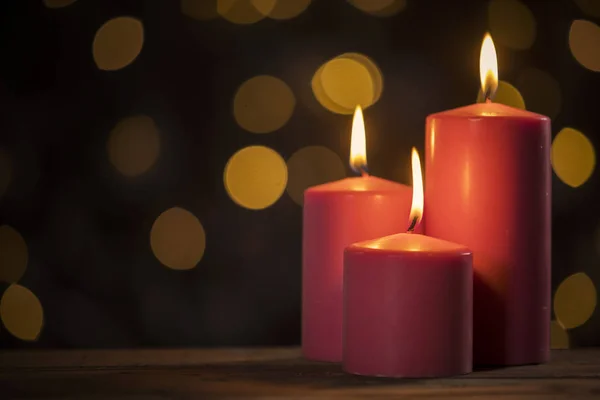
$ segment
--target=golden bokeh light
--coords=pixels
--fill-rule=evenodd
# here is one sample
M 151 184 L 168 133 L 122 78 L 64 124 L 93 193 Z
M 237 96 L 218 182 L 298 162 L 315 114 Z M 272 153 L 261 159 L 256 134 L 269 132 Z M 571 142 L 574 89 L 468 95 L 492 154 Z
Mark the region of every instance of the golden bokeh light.
M 4 293 L 0 302 L 0 316 L 5 327 L 12 335 L 21 340 L 28 341 L 35 341 L 41 333 L 44 322 L 43 308 L 38 298 L 29 289 L 17 284 L 11 284 Z
M 277 20 L 287 20 L 296 17 L 306 10 L 311 3 L 312 0 L 251 0 L 252 3 L 259 12 L 269 18 Z
M 154 164 L 159 156 L 160 148 L 160 139 L 158 129 L 151 117 L 141 115 L 125 118 L 119 121 L 110 134 L 107 143 L 108 156 L 111 163 L 119 172 L 128 177 L 135 177 L 149 170 Z
M 583 12 L 591 16 L 596 17 L 600 17 L 600 2 L 597 0 L 574 0 L 574 1 Z
M 9 225 L 2 225 L 0 228 L 0 281 L 11 283 L 19 282 L 26 270 L 28 262 L 28 250 L 27 245 L 21 234 Z
M 585 135 L 581 132 L 572 128 L 567 128 L 562 129 L 556 136 L 553 141 L 551 151 L 551 159 L 553 170 L 560 180 L 571 187 L 578 187 L 585 183 L 593 173 L 595 166 L 595 151 L 593 145 Z
M 336 103 L 331 99 L 326 94 L 322 84 L 321 76 L 326 64 L 322 64 L 318 69 L 312 78 L 311 85 L 313 93 L 318 102 L 326 109 L 332 112 L 339 114 L 352 114 L 353 111 L 343 107 Z
M 349 0 L 347 1 L 358 9 L 364 12 L 375 16 L 382 17 L 389 17 L 394 15 L 405 9 L 407 2 L 406 0 Z
M 235 203 L 245 208 L 256 210 L 267 208 L 276 202 L 282 196 L 287 184 L 288 174 L 285 160 L 275 151 L 265 146 L 250 146 L 240 150 L 231 157 L 227 163 L 224 173 L 224 182 L 227 193 Z
M 374 87 L 370 73 L 365 66 L 358 62 L 349 58 L 341 57 L 328 62 L 322 72 L 321 77 L 321 81 L 326 94 L 335 102 L 345 108 L 355 109 L 356 105 L 360 105 L 366 108 L 371 104 L 374 98 Z
M 524 98 L 516 87 L 509 83 L 501 80 L 498 83 L 498 87 L 496 92 L 493 98 L 493 102 L 505 105 L 524 110 L 526 108 Z M 484 95 L 482 91 L 480 90 L 477 98 L 477 102 L 480 103 L 485 101 Z
M 219 14 L 217 10 L 217 0 L 181 0 L 180 4 L 182 13 L 194 19 L 203 21 L 217 18 Z
M 568 277 L 560 284 L 555 293 L 554 298 L 554 312 L 557 320 L 564 329 L 571 329 L 580 326 L 586 322 L 593 314 L 596 306 L 597 298 L 596 290 L 593 282 L 585 273 L 579 272 Z
M 296 104 L 296 100 L 292 91 L 286 83 L 279 79 L 272 76 L 263 75 L 251 78 L 242 84 L 235 95 L 233 107 L 234 116 L 238 124 L 243 128 L 254 133 L 267 133 L 272 132 L 280 128 L 288 122 L 292 115 Z
M 11 182 L 12 178 L 12 159 L 8 153 L 0 147 L 0 198 L 5 194 Z
M 584 20 L 575 20 L 571 26 L 569 34 L 569 46 L 573 56 L 583 67 L 595 72 L 600 72 L 600 27 L 596 24 L 592 22 Z
M 141 21 L 135 18 L 129 17 L 118 17 L 110 20 L 100 27 L 95 36 L 93 43 L 93 57 L 98 68 L 102 70 L 113 71 L 121 69 L 132 63 L 136 59 L 140 53 L 144 42 L 144 29 Z
M 366 56 L 358 53 L 345 53 L 328 61 L 319 68 L 313 77 L 312 82 L 313 93 L 320 104 L 330 111 L 340 114 L 353 114 L 358 104 L 364 109 L 376 103 L 380 98 L 383 88 L 383 78 L 380 70 L 374 62 Z
M 235 24 L 241 24 L 243 25 L 256 23 L 264 18 L 266 14 L 263 13 L 258 10 L 253 3 L 253 0 L 217 0 L 217 13 L 226 20 Z M 272 6 L 276 5 L 273 2 Z
M 551 349 L 568 349 L 570 346 L 570 342 L 568 332 L 556 321 L 551 321 L 550 330 L 550 339 Z
M 524 4 L 517 0 L 491 0 L 488 7 L 488 16 L 490 31 L 495 41 L 507 47 L 517 50 L 522 50 L 530 48 L 534 43 L 536 35 L 536 24 L 534 16 L 530 9 Z
M 206 242 L 206 237 L 204 229 L 201 223 L 195 215 L 185 209 L 178 207 L 173 207 L 163 212 L 155 221 L 152 227 L 150 235 L 150 242 L 151 248 L 156 258 L 166 267 L 176 270 L 188 270 L 194 268 L 200 261 L 204 254 Z
M 345 165 L 337 154 L 328 148 L 323 146 L 307 146 L 295 152 L 287 161 L 288 177 L 287 194 L 299 205 L 303 205 L 304 191 L 309 187 L 341 179 L 346 176 Z
M 494 102 L 525 110 L 526 106 L 523 97 L 519 91 L 511 84 L 507 82 L 503 81 L 499 81 L 498 89 L 493 100 Z
M 46 7 L 51 8 L 60 8 L 68 6 L 74 3 L 77 0 L 43 0 L 44 3 Z
M 352 52 L 343 54 L 338 57 L 349 59 L 361 64 L 362 66 L 366 68 L 369 73 L 373 87 L 373 95 L 372 104 L 376 103 L 379 99 L 382 93 L 383 89 L 383 79 L 382 72 L 372 59 L 363 54 L 359 53 L 353 53 Z
M 527 110 L 545 115 L 553 119 L 557 116 L 560 110 L 562 102 L 561 97 L 561 90 L 558 81 L 544 71 L 534 68 L 528 68 L 520 73 L 516 85 L 520 91 L 527 103 Z

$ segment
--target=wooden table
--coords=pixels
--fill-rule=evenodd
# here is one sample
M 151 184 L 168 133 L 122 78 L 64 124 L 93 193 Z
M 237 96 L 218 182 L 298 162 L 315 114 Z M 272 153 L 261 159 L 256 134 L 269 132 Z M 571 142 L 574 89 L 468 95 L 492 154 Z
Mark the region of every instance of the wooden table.
M 600 349 L 563 350 L 554 352 L 551 364 L 478 371 L 470 375 L 449 379 L 392 379 L 361 377 L 344 374 L 339 365 L 304 361 L 297 348 L 272 348 L 268 349 L 114 350 L 44 351 L 35 352 L 7 351 L 0 353 L 0 399 L 80 399 L 143 400 L 233 398 L 344 398 L 348 399 L 373 397 L 386 398 L 418 398 L 463 399 L 468 398 L 497 399 L 600 399 Z

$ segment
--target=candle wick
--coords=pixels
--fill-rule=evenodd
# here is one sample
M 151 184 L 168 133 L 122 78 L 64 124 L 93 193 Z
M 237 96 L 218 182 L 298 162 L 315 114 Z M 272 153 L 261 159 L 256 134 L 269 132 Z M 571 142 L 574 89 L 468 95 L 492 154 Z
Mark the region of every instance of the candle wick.
M 359 165 L 361 166 L 356 167 L 355 172 L 359 172 L 360 173 L 362 177 L 368 177 L 369 175 L 367 165 L 363 164 Z
M 491 85 L 487 85 L 486 89 L 485 87 L 484 95 L 485 103 L 488 104 L 492 102 L 491 96 L 492 98 L 492 92 Z
M 418 220 L 418 216 L 414 216 L 407 230 L 407 233 L 413 233 L 416 226 Z

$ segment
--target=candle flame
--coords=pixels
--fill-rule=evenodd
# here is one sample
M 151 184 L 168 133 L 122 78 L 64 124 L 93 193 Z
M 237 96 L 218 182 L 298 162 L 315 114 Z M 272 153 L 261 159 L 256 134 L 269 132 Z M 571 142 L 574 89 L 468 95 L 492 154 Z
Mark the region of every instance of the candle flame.
M 495 93 L 498 87 L 498 69 L 497 56 L 494 44 L 490 34 L 486 32 L 482 45 L 480 56 L 480 74 L 481 86 L 485 100 L 491 100 Z
M 416 149 L 413 146 L 411 154 L 412 173 L 413 185 L 413 192 L 412 203 L 409 220 L 409 226 L 408 231 L 413 231 L 420 222 L 423 215 L 424 198 L 423 187 L 423 182 L 421 166 L 419 155 Z
M 350 167 L 356 172 L 366 174 L 367 165 L 366 146 L 366 139 L 365 126 L 361 105 L 357 105 L 354 114 L 352 128 L 350 151 Z

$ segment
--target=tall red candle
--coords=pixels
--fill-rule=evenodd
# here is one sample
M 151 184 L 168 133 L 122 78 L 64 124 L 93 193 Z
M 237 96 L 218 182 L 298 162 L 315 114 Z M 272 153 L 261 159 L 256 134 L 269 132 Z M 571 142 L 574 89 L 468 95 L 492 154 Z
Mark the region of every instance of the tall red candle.
M 340 362 L 342 358 L 342 312 L 343 256 L 344 248 L 352 243 L 388 235 L 401 231 L 405 225 L 410 213 L 412 190 L 408 186 L 367 175 L 364 171 L 366 167 L 366 153 L 364 123 L 361 110 L 358 106 L 353 121 L 351 148 L 351 164 L 355 170 L 363 170 L 363 176 L 345 179 L 313 187 L 306 190 L 304 196 L 303 224 L 302 311 L 302 351 L 305 358 L 321 361 Z
M 425 232 L 429 235 L 467 245 L 474 253 L 474 363 L 482 365 L 512 365 L 547 362 L 549 358 L 551 237 L 551 220 L 550 119 L 544 116 L 498 104 L 491 103 L 489 99 L 497 87 L 497 68 L 495 51 L 491 37 L 486 36 L 480 61 L 482 88 L 489 100 L 484 104 L 477 104 L 427 116 L 426 128 Z
M 473 283 L 472 254 L 465 246 L 410 232 L 419 221 L 423 206 L 423 190 L 418 155 L 413 148 L 413 211 L 409 233 L 402 233 L 354 244 L 346 248 L 344 262 L 344 280 L 343 369 L 348 372 L 361 375 L 396 377 L 438 377 L 464 374 L 472 371 L 472 287 Z

